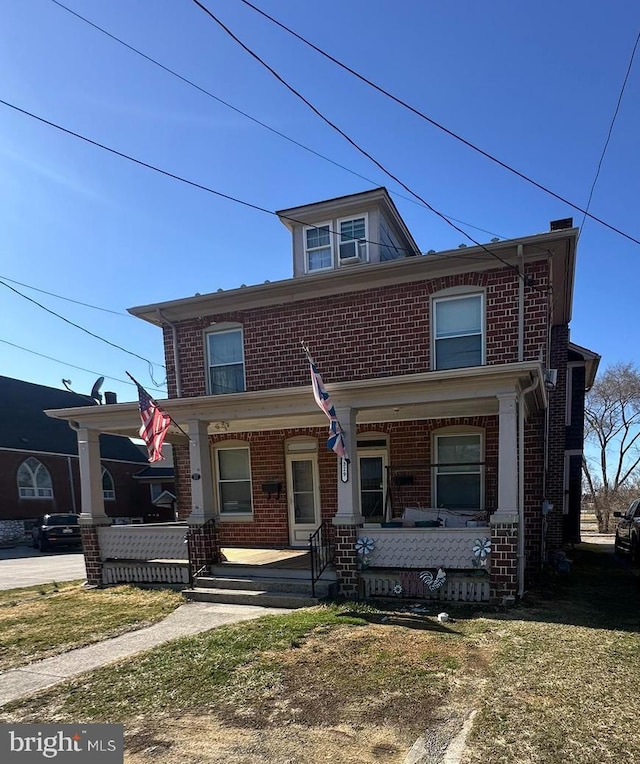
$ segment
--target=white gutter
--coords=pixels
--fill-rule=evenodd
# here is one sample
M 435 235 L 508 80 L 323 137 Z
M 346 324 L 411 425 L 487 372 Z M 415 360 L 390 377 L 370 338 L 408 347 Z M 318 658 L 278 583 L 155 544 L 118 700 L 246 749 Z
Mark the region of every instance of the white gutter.
M 519 303 L 518 312 L 518 362 L 524 361 L 524 312 L 525 282 L 524 259 L 524 252 L 522 244 L 517 244 L 517 255 L 519 263 L 519 271 L 520 273 L 518 299 Z
M 163 314 L 161 309 L 157 309 L 157 312 L 162 322 L 166 323 L 172 329 L 172 343 L 174 362 L 174 369 L 176 385 L 176 397 L 181 399 L 181 373 L 179 359 L 178 344 L 177 329 L 176 325 L 167 319 Z
M 519 529 L 518 538 L 518 596 L 522 597 L 524 590 L 525 560 L 525 519 L 524 496 L 524 406 L 525 396 L 537 388 L 540 381 L 540 376 L 536 375 L 534 382 L 528 387 L 523 390 L 518 397 L 518 436 L 519 440 L 518 447 L 518 489 L 519 493 L 518 500 Z

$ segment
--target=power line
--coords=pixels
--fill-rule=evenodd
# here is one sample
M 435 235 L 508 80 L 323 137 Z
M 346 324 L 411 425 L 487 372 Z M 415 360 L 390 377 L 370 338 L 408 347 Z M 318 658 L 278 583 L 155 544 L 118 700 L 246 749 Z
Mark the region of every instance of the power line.
M 515 270 L 521 279 L 525 280 L 524 274 L 520 274 L 518 268 L 508 262 L 479 242 L 435 208 L 383 165 L 338 126 L 327 117 L 304 96 L 291 85 L 272 67 L 237 37 L 229 28 L 198 0 L 192 1 L 216 23 L 239 45 L 253 58 L 265 68 L 285 87 L 298 98 L 304 102 L 320 119 L 337 132 L 346 140 L 360 153 L 372 162 L 381 170 L 449 225 L 475 244 L 509 268 Z
M 112 154 L 177 181 L 248 208 L 294 223 L 302 225 L 309 225 L 305 222 L 276 212 L 267 208 L 227 194 L 200 183 L 193 181 L 131 156 L 62 126 L 4 100 L 0 98 L 0 103 L 24 115 L 34 119 L 53 128 Z M 440 255 L 444 259 L 459 259 L 473 260 L 477 258 L 457 253 L 449 255 Z M 531 245 L 543 252 L 550 253 L 549 249 L 538 245 Z M 386 246 L 379 242 L 367 239 L 366 242 L 380 246 Z M 400 246 L 400 250 L 415 255 L 414 251 Z M 486 250 L 492 256 L 498 257 L 480 243 L 479 247 Z M 337 231 L 329 229 L 330 234 L 339 235 Z M 511 244 L 517 244 L 518 240 L 512 240 Z M 507 267 L 513 268 L 512 264 L 506 263 Z M 318 228 L 311 224 L 310 228 Z
M 57 0 L 51 0 L 54 4 L 144 59 L 193 88 L 276 135 L 304 150 L 361 179 L 374 185 L 379 185 L 377 182 L 349 168 L 274 128 L 266 123 L 224 100 L 202 86 L 133 46 Z M 449 216 L 453 220 L 474 229 L 497 237 L 495 233 L 456 218 Z M 392 190 L 392 194 L 420 206 L 425 206 L 413 198 Z
M 0 338 L 0 342 L 42 358 L 52 361 L 71 368 L 79 370 L 109 379 L 121 383 L 134 386 L 132 382 L 118 378 L 68 363 L 54 357 L 49 356 Z M 165 390 L 156 387 L 148 386 L 148 389 L 152 389 L 161 392 L 166 392 Z
M 111 346 L 143 361 L 151 367 L 156 366 L 166 368 L 161 364 L 156 364 L 132 351 L 131 351 L 96 334 L 50 309 L 6 283 L 0 279 L 0 284 L 30 302 L 36 305 L 50 314 L 60 319 L 66 323 L 95 338 Z
M 19 285 L 37 292 L 45 294 L 71 303 L 101 311 L 115 315 L 133 318 L 130 314 L 86 303 L 64 296 L 38 288 L 34 286 L 4 276 L 0 276 L 0 279 Z
M 240 0 L 246 5 L 296 38 L 338 66 L 396 103 L 468 147 L 530 184 L 550 195 L 591 219 L 635 243 L 640 244 L 639 240 L 592 214 L 588 210 L 576 204 L 499 159 L 483 149 L 438 122 L 407 102 L 403 100 L 369 79 L 311 42 L 301 35 L 247 0 Z M 192 0 L 214 18 L 212 14 L 197 0 Z M 221 25 L 220 20 L 214 19 Z
M 591 186 L 582 222 L 580 228 L 580 235 L 583 231 L 595 188 L 610 140 L 620 107 L 629 76 L 631 71 L 635 55 L 640 39 L 640 31 L 636 38 L 622 85 L 617 101 L 613 116 L 610 123 L 607 135 L 599 160 L 593 182 Z

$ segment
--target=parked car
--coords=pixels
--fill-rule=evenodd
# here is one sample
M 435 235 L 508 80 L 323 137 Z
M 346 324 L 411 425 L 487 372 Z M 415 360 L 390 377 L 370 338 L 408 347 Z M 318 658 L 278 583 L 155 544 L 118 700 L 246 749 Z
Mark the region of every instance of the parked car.
M 32 539 L 33 547 L 45 551 L 54 547 L 81 545 L 80 528 L 77 515 L 72 513 L 57 513 L 45 515 L 34 523 L 32 531 Z
M 619 521 L 615 536 L 615 549 L 616 553 L 629 553 L 633 561 L 640 564 L 640 499 L 636 499 L 631 504 L 625 513 L 617 512 L 612 513 Z

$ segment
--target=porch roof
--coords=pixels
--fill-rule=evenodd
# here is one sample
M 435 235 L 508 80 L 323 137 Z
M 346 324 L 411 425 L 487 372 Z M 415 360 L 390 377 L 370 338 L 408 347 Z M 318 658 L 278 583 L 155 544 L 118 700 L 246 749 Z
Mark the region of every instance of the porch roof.
M 365 423 L 498 414 L 498 395 L 519 392 L 538 380 L 537 387 L 528 394 L 526 402 L 527 412 L 546 408 L 547 400 L 541 363 L 530 362 L 484 366 L 342 382 L 327 386 L 336 408 L 350 407 L 357 410 L 357 423 Z M 208 422 L 209 434 L 325 426 L 327 419 L 316 405 L 309 385 L 294 387 L 220 395 L 157 400 L 161 407 L 179 424 L 186 428 L 188 421 L 201 420 Z M 49 410 L 45 412 L 48 416 L 69 421 L 73 427 L 80 427 L 137 438 L 140 425 L 138 406 L 136 402 L 97 406 Z M 184 436 L 172 425 L 167 436 L 168 441 L 184 442 Z

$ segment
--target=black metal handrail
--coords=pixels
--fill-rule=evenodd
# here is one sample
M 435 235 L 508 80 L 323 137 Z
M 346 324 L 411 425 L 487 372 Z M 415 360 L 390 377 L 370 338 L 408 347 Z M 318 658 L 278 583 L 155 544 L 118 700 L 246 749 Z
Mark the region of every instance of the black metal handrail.
M 309 541 L 311 580 L 312 597 L 315 597 L 315 585 L 328 565 L 333 562 L 335 551 L 335 528 L 331 521 L 325 519 L 314 533 L 310 535 Z
M 185 535 L 185 543 L 187 544 L 188 560 L 189 586 L 191 589 L 194 587 L 195 579 L 204 572 L 208 570 L 210 566 L 214 562 L 211 558 L 203 565 L 195 571 L 193 561 L 193 552 L 190 540 L 190 534 L 192 534 L 192 528 L 189 527 Z M 216 522 L 215 518 L 211 518 L 204 523 L 201 527 L 203 529 L 207 529 L 211 527 L 215 527 Z

